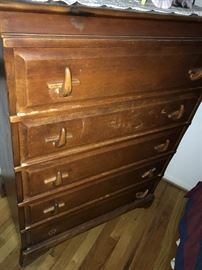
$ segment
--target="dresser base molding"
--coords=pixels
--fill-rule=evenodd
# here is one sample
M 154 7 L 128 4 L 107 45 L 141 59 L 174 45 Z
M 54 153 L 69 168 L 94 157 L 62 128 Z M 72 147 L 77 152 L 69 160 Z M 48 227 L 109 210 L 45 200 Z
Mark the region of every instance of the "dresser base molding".
M 148 196 L 143 199 L 134 201 L 134 202 L 128 204 L 118 208 L 105 214 L 91 220 L 73 228 L 61 234 L 47 240 L 42 243 L 35 245 L 25 250 L 21 250 L 20 255 L 20 265 L 24 267 L 32 262 L 38 257 L 48 251 L 48 250 L 56 245 L 61 243 L 75 236 L 92 228 L 108 221 L 118 216 L 136 208 L 146 208 L 150 207 L 153 202 L 155 197 L 154 194 L 149 194 Z

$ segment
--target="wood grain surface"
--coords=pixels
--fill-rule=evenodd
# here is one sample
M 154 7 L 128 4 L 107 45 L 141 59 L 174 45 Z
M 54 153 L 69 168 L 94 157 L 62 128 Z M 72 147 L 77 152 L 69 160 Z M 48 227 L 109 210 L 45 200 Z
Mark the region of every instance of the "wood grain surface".
M 136 209 L 109 221 L 75 237 L 52 249 L 25 268 L 20 268 L 18 261 L 20 245 L 17 238 L 17 234 L 10 216 L 9 209 L 5 198 L 0 199 L 0 210 L 1 214 L 0 225 L 0 270 L 50 270 L 99 270 L 170 270 L 170 259 L 175 255 L 178 223 L 181 216 L 185 202 L 184 196 L 185 192 L 172 185 L 162 181 L 159 185 L 155 192 L 156 198 L 151 207 L 147 209 Z

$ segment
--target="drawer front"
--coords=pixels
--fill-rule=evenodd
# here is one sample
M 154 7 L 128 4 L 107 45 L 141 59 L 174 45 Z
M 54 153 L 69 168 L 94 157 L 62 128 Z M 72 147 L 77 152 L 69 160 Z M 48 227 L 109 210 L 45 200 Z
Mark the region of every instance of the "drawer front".
M 137 107 L 134 107 L 127 103 L 124 105 L 126 109 L 116 112 L 111 112 L 106 108 L 103 109 L 104 114 L 100 112 L 97 114 L 88 112 L 88 116 L 84 114 L 80 116 L 76 115 L 76 119 L 66 120 L 63 119 L 69 115 L 54 118 L 31 120 L 26 120 L 19 124 L 19 132 L 22 146 L 21 151 L 21 158 L 23 161 L 40 156 L 49 154 L 53 154 L 60 151 L 70 150 L 76 147 L 80 147 L 88 145 L 92 148 L 94 144 L 115 139 L 127 136 L 135 136 L 141 133 L 154 130 L 158 128 L 163 128 L 183 123 L 187 121 L 197 101 L 196 96 L 190 94 L 176 100 L 160 100 L 159 103 L 155 104 L 144 102 Z
M 116 46 L 105 46 L 88 40 L 86 44 L 82 42 L 83 47 L 71 48 L 71 44 L 68 48 L 15 49 L 15 54 L 17 110 L 21 112 L 25 111 L 38 110 L 42 107 L 48 107 L 61 104 L 72 107 L 76 105 L 105 98 L 115 97 L 143 92 L 171 90 L 175 88 L 179 89 L 202 86 L 201 74 L 202 62 L 202 42 L 178 41 L 132 40 L 126 42 L 118 40 L 115 42 Z
M 138 199 L 136 197 L 137 195 L 139 199 L 139 192 L 143 192 L 143 196 L 144 194 L 148 194 L 153 191 L 156 185 L 155 180 L 154 182 L 146 183 L 144 185 L 132 188 L 127 191 L 120 193 L 106 199 L 106 198 L 100 201 L 92 203 L 92 204 L 86 207 L 81 209 L 75 213 L 73 213 L 51 220 L 47 223 L 46 223 L 29 231 L 25 232 L 28 240 L 28 245 L 30 246 L 51 238 L 52 237 L 57 235 L 83 223 L 89 221 L 93 219 L 117 208 L 133 202 Z
M 133 168 L 128 171 L 123 172 L 103 178 L 97 180 L 93 182 L 89 182 L 77 188 L 70 190 L 63 195 L 58 195 L 51 199 L 37 203 L 30 204 L 30 205 L 25 207 L 26 218 L 27 222 L 31 224 L 48 218 L 56 216 L 61 213 L 67 211 L 82 207 L 92 201 L 102 198 L 106 198 L 110 197 L 113 193 L 123 189 L 127 189 L 131 186 L 139 185 L 142 182 L 149 181 L 155 177 L 160 176 L 165 166 L 166 161 L 164 159 L 163 161 L 149 165 L 139 169 Z
M 143 138 L 135 140 L 131 142 L 119 144 L 112 147 L 106 147 L 99 151 L 94 153 L 90 152 L 86 154 L 63 158 L 55 161 L 38 164 L 27 169 L 22 172 L 24 187 L 25 197 L 33 196 L 43 192 L 52 191 L 62 188 L 67 185 L 78 182 L 97 175 L 99 178 L 101 173 L 102 174 L 115 169 L 122 169 L 120 168 L 134 163 L 157 157 L 162 154 L 167 154 L 174 150 L 179 139 L 181 129 L 175 129 L 177 130 L 157 134 Z

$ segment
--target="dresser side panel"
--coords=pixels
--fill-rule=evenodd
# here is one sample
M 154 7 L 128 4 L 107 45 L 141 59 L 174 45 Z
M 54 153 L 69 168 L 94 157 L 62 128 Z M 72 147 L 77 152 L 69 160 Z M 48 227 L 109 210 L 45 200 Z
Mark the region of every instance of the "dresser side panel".
M 14 169 L 13 160 L 13 156 L 11 128 L 9 120 L 8 97 L 5 76 L 4 64 L 3 53 L 3 49 L 1 45 L 0 52 L 0 163 L 2 179 L 2 186 L 4 187 L 7 198 L 8 196 L 8 201 L 10 206 L 12 215 L 16 224 L 18 223 L 17 198 L 16 193 L 16 186 Z

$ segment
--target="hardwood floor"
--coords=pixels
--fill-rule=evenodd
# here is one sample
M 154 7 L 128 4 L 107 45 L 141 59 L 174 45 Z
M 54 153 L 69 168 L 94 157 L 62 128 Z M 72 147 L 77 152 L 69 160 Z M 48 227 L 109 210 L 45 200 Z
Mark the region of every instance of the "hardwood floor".
M 156 197 L 154 202 L 150 208 L 146 209 L 136 209 L 125 214 L 106 223 L 96 227 L 69 240 L 50 250 L 30 265 L 24 268 L 26 270 L 115 270 L 170 270 L 170 259 L 174 256 L 176 247 L 175 242 L 177 239 L 177 231 L 178 223 L 182 213 L 185 202 L 184 196 L 185 192 L 172 185 L 162 181 L 159 185 L 155 193 Z M 0 270 L 17 270 L 21 269 L 18 264 L 19 249 L 17 235 L 13 224 L 10 217 L 6 199 L 2 198 L 0 201 L 0 211 L 1 215 L 0 222 Z

